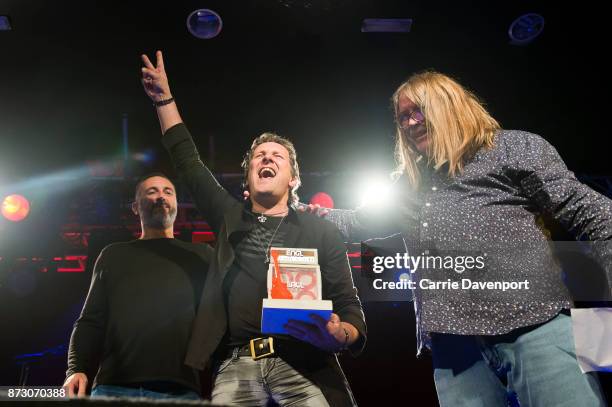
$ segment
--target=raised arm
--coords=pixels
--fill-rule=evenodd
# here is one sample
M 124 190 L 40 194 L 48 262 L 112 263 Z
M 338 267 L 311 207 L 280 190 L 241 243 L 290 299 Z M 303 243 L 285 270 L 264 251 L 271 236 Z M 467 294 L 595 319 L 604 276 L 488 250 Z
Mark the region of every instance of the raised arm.
M 163 136 L 162 142 L 169 153 L 179 176 L 187 187 L 198 209 L 216 234 L 219 230 L 225 211 L 230 207 L 239 203 L 216 181 L 210 170 L 203 164 L 195 144 L 179 113 L 178 107 L 171 93 L 161 51 L 156 52 L 156 65 L 153 65 L 146 55 L 142 55 L 142 60 L 144 64 L 142 68 L 142 81 L 145 92 L 153 102 L 156 108 Z
M 142 82 L 145 92 L 153 102 L 156 107 L 162 134 L 166 134 L 167 130 L 176 125 L 183 122 L 171 92 L 167 76 L 164 65 L 163 56 L 161 51 L 156 51 L 156 65 L 153 65 L 148 56 L 143 54 L 141 57 L 144 65 L 141 69 L 142 71 Z

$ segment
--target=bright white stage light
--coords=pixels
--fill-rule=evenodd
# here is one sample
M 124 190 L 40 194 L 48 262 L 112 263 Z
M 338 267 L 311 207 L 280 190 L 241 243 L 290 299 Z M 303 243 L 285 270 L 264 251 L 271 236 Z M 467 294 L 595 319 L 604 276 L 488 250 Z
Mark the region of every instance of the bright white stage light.
M 366 206 L 369 208 L 382 208 L 392 203 L 394 196 L 390 179 L 384 176 L 373 176 L 366 178 L 358 184 L 359 200 L 359 206 Z

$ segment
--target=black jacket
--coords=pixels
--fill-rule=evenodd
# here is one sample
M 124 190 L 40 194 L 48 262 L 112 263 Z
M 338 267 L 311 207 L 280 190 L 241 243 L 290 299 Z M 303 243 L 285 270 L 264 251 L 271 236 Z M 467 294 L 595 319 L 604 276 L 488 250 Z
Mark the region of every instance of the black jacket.
M 202 370 L 217 348 L 222 344 L 228 326 L 222 287 L 223 281 L 234 259 L 233 239 L 251 228 L 249 205 L 235 199 L 221 186 L 201 160 L 189 132 L 182 123 L 169 129 L 163 137 L 163 144 L 169 152 L 179 174 L 191 194 L 197 206 L 217 236 L 215 256 L 210 267 L 197 316 L 194 325 L 186 359 L 186 364 Z M 288 230 L 285 242 L 285 247 L 317 248 L 323 283 L 323 298 L 332 300 L 335 313 L 344 321 L 352 324 L 360 333 L 360 339 L 350 348 L 354 355 L 360 353 L 365 344 L 366 328 L 363 312 L 353 282 L 346 252 L 346 247 L 338 230 L 331 222 L 306 213 L 300 213 L 290 210 L 287 220 Z M 332 405 L 352 404 L 336 379 L 345 380 L 334 354 L 326 354 L 328 368 L 339 371 L 339 375 L 330 374 L 329 369 L 319 369 L 312 378 L 320 387 Z

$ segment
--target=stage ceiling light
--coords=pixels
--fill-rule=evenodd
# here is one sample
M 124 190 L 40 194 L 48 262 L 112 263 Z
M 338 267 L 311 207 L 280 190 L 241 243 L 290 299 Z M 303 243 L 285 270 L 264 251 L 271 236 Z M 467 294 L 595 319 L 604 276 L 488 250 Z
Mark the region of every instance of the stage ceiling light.
M 186 24 L 190 33 L 197 38 L 202 39 L 210 39 L 215 37 L 220 33 L 223 24 L 220 15 L 213 11 L 208 9 L 199 9 L 194 11 L 188 16 Z
M 367 18 L 363 20 L 361 28 L 361 32 L 365 32 L 406 33 L 410 32 L 412 23 L 412 19 L 407 18 L 391 19 L 387 19 Z
M 12 27 L 9 16 L 5 15 L 0 15 L 0 31 L 11 31 L 12 29 Z
M 519 17 L 510 25 L 508 33 L 511 40 L 511 44 L 516 45 L 525 45 L 531 42 L 540 35 L 543 30 L 545 21 L 543 16 L 535 13 L 529 13 Z

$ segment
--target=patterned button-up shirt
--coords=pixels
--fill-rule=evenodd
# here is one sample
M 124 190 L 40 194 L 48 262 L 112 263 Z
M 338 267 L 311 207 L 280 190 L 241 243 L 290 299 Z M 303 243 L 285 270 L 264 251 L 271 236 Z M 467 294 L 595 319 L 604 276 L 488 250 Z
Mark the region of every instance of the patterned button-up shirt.
M 451 178 L 443 167 L 435 172 L 422 165 L 423 182 L 417 191 L 402 187 L 395 207 L 384 214 L 391 223 L 397 225 L 408 245 L 419 254 L 428 253 L 429 249 L 448 251 L 477 249 L 497 252 L 488 261 L 485 273 L 478 275 L 475 281 L 530 280 L 532 290 L 416 290 L 414 297 L 420 336 L 433 332 L 469 335 L 493 335 L 506 333 L 514 329 L 547 321 L 562 309 L 571 307 L 571 301 L 561 279 L 559 266 L 547 244 L 549 238 L 536 220 L 540 214 L 552 217 L 577 238 L 592 241 L 609 241 L 612 237 L 612 201 L 578 181 L 567 168 L 555 149 L 541 137 L 527 132 L 501 130 L 496 136 L 494 145 L 491 149 L 482 148 L 466 162 L 462 173 Z M 372 220 L 379 222 L 381 216 L 373 216 L 365 207 L 355 211 L 333 210 L 327 215 L 349 238 L 355 230 L 369 229 Z M 612 283 L 612 251 L 609 244 L 598 246 L 596 255 L 607 274 L 608 281 Z M 401 177 L 396 184 L 405 186 L 405 180 Z

